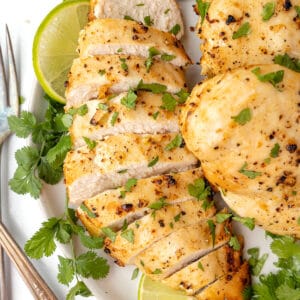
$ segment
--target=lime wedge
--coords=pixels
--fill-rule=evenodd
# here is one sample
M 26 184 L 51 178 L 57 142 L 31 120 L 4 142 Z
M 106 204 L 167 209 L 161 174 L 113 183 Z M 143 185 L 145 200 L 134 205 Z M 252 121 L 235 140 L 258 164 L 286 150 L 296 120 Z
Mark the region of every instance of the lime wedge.
M 89 0 L 70 0 L 62 3 L 55 7 L 45 18 L 40 25 L 35 35 L 33 45 L 33 67 L 38 80 L 45 92 L 51 97 L 58 102 L 65 103 L 65 88 L 64 84 L 67 79 L 67 75 L 73 61 L 78 55 L 76 51 L 78 43 L 79 31 L 84 27 L 88 20 Z
M 159 282 L 155 281 L 144 275 L 143 275 L 140 280 L 138 291 L 138 300 L 193 300 L 196 298 L 189 296 L 188 296 L 182 291 L 175 290 L 170 288 Z

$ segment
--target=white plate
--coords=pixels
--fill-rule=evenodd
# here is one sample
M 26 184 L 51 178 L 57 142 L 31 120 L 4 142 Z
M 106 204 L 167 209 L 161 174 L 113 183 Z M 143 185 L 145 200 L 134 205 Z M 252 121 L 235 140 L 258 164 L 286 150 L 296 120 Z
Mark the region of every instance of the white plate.
M 103 280 L 84 280 L 86 284 L 98 300 L 133 300 L 137 299 L 138 284 L 139 280 L 137 279 L 133 281 L 130 279 L 132 274 L 134 267 L 121 268 L 114 264 L 112 259 L 102 252 L 98 252 L 103 256 L 107 258 L 111 266 L 110 272 L 107 278 Z M 198 17 L 195 15 L 192 5 L 196 2 L 192 0 L 181 0 L 180 3 L 182 10 L 186 28 L 186 34 L 183 43 L 188 54 L 192 58 L 194 62 L 199 62 L 200 54 L 199 48 L 200 42 L 195 33 L 190 28 L 195 26 Z M 64 210 L 65 194 L 65 188 L 63 183 L 54 186 L 44 185 L 41 197 L 42 208 L 47 218 L 55 216 L 61 216 Z M 263 270 L 265 272 L 270 272 L 273 268 L 273 262 L 274 258 L 269 249 L 269 241 L 266 240 L 264 231 L 257 227 L 253 232 L 242 226 L 236 223 L 236 231 L 244 235 L 245 241 L 245 253 L 247 248 L 260 247 L 262 253 L 270 253 L 270 256 Z M 31 109 L 37 116 L 42 117 L 44 108 L 40 103 L 47 104 L 42 100 L 43 92 L 37 83 L 31 104 Z M 189 69 L 187 76 L 187 82 L 190 87 L 194 86 L 200 79 L 200 69 L 198 65 L 195 65 Z M 63 247 L 64 252 L 66 256 L 70 256 L 69 248 Z M 78 251 L 82 251 L 81 245 L 77 245 Z

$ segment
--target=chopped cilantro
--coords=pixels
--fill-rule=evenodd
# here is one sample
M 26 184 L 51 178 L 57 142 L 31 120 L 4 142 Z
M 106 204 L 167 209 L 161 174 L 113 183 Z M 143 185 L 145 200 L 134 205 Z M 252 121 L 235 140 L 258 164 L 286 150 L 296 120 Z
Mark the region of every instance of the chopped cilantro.
M 216 219 L 217 223 L 222 223 L 226 221 L 228 219 L 232 217 L 232 214 L 228 213 L 230 214 L 224 213 L 220 213 L 216 214 Z
M 183 139 L 181 135 L 182 134 L 177 134 L 173 140 L 168 144 L 167 145 L 165 148 L 165 150 L 170 151 L 181 146 L 182 145 Z
M 144 3 L 140 3 L 135 6 L 139 6 L 138 7 L 144 6 Z
M 128 228 L 128 224 L 127 219 L 125 219 L 122 226 L 121 230 L 122 232 L 126 230 Z
M 276 55 L 274 59 L 275 64 L 276 64 L 287 67 L 288 68 L 296 72 L 300 72 L 300 60 L 295 58 L 290 57 L 288 54 L 283 54 L 285 55 Z
M 80 209 L 85 212 L 88 216 L 90 218 L 96 218 L 96 216 L 83 202 L 80 206 Z
M 126 96 L 121 99 L 121 104 L 128 108 L 129 109 L 135 109 L 136 105 L 137 96 L 135 92 L 131 89 L 130 89 L 127 94 Z
M 263 174 L 260 172 L 258 172 L 245 169 L 248 167 L 248 163 L 246 162 L 245 162 L 241 169 L 239 170 L 239 174 L 240 173 L 246 176 L 250 179 L 255 179 L 255 178 L 260 176 Z
M 153 119 L 156 120 L 160 113 L 161 112 L 157 111 L 156 112 L 152 114 Z
M 101 69 L 101 71 L 100 69 L 98 73 L 102 76 L 106 74 L 106 70 L 105 69 Z
M 162 98 L 162 102 L 163 102 L 162 108 L 168 111 L 170 111 L 174 112 L 177 105 L 177 101 L 176 100 L 171 94 L 167 93 L 165 93 Z
M 242 217 L 234 216 L 233 219 L 234 220 L 242 224 L 247 227 L 252 231 L 255 227 L 255 220 L 252 218 L 247 217 L 243 218 Z
M 151 47 L 150 49 L 149 47 L 148 53 L 148 57 L 146 61 L 145 60 L 146 71 L 149 72 L 151 67 L 153 64 L 153 57 L 159 55 L 160 53 L 155 47 Z
M 145 25 L 149 26 L 153 25 L 153 21 L 152 21 L 150 16 L 149 15 L 144 17 L 144 21 Z
M 201 0 L 196 0 L 198 11 L 201 18 L 201 23 L 202 25 L 204 21 L 208 12 L 210 5 L 210 3 L 209 2 L 205 2 Z
M 232 236 L 229 241 L 229 246 L 231 246 L 235 251 L 239 251 L 241 248 L 240 244 L 236 236 Z
M 126 15 L 125 15 L 124 18 L 126 20 L 136 21 L 130 16 Z
M 164 14 L 168 14 L 170 10 L 169 8 L 165 10 L 164 13 Z
M 120 48 L 116 51 L 119 53 L 123 52 L 123 48 Z
M 125 185 L 125 188 L 126 192 L 131 192 L 131 190 L 132 190 L 135 185 L 136 187 L 137 181 L 137 179 L 135 178 L 130 178 L 132 179 L 128 179 Z
M 210 186 L 206 186 L 205 180 L 203 178 L 199 178 L 194 181 L 193 184 L 189 184 L 188 186 L 188 190 L 189 194 L 199 200 L 205 201 L 211 194 L 211 190 Z
M 121 237 L 125 239 L 129 242 L 133 244 L 134 242 L 134 233 L 133 229 L 129 229 L 125 230 L 125 231 L 121 233 Z
M 119 114 L 119 112 L 114 112 L 113 114 L 110 122 L 112 126 L 114 126 L 118 118 Z
M 250 24 L 249 22 L 245 22 L 247 23 L 242 24 L 239 29 L 235 32 L 233 33 L 232 38 L 235 39 L 236 39 L 249 35 L 251 31 Z
M 168 88 L 164 85 L 158 84 L 159 83 L 146 84 L 141 80 L 138 85 L 136 89 L 138 90 L 142 90 L 149 91 L 155 94 L 165 93 L 167 89 Z
M 83 116 L 87 114 L 88 112 L 88 108 L 87 104 L 85 104 L 77 108 L 70 108 L 68 111 L 68 115 L 69 113 L 72 117 L 73 116 L 77 114 L 81 116 Z
M 271 150 L 270 155 L 273 159 L 274 158 L 278 157 L 280 149 L 280 146 L 277 142 Z
M 203 266 L 200 260 L 198 263 L 198 268 L 202 270 L 203 271 L 205 271 Z
M 156 269 L 151 273 L 157 275 L 159 274 L 162 274 L 162 270 L 157 268 L 158 269 Z
M 175 36 L 180 32 L 181 28 L 182 27 L 178 24 L 177 24 L 173 26 L 169 32 L 175 35 Z
M 117 235 L 111 228 L 107 227 L 102 227 L 104 228 L 101 228 L 102 233 L 107 237 L 113 242 L 115 242 Z
M 295 9 L 298 17 L 300 18 L 300 6 L 297 6 L 296 4 Z
M 254 276 L 258 276 L 260 274 L 263 267 L 268 257 L 268 254 L 264 254 L 260 259 L 259 256 L 259 248 L 250 248 L 252 249 L 248 249 L 247 252 L 250 256 L 249 260 L 248 261 L 251 268 L 251 272 Z
M 231 117 L 235 122 L 243 126 L 244 125 L 250 121 L 252 117 L 252 114 L 250 108 L 246 108 L 242 110 L 238 115 Z
M 181 89 L 177 94 L 176 92 L 176 96 L 178 96 L 179 97 L 178 102 L 180 104 L 184 104 L 190 95 L 190 94 L 187 90 L 183 88 L 184 89 Z
M 216 235 L 215 230 L 216 226 L 214 222 L 212 221 L 214 220 L 207 220 L 207 223 L 209 227 L 210 233 L 212 237 L 213 246 L 214 248 L 215 243 L 215 239 Z
M 280 70 L 276 72 L 273 72 L 262 75 L 260 71 L 260 67 L 258 67 L 254 69 L 253 68 L 252 73 L 255 74 L 258 79 L 262 82 L 267 82 L 271 83 L 275 88 L 279 82 L 280 83 L 283 79 L 284 75 L 284 70 Z
M 126 196 L 126 191 L 121 190 L 120 193 L 120 197 L 124 199 Z
M 108 105 L 104 103 L 99 103 L 98 106 L 99 109 L 104 111 L 108 111 Z
M 263 7 L 262 15 L 262 19 L 265 21 L 267 21 L 273 16 L 275 12 L 276 4 L 275 2 L 270 2 L 266 3 Z
M 175 59 L 177 57 L 174 55 L 172 55 L 165 53 L 161 55 L 161 59 L 164 61 L 165 61 L 169 62 Z
M 92 150 L 96 147 L 97 144 L 96 141 L 90 139 L 86 137 L 83 137 L 84 140 L 89 149 Z
M 137 278 L 139 273 L 139 269 L 137 268 L 135 268 L 132 274 L 131 279 L 131 280 L 135 280 Z
M 157 164 L 157 163 L 159 160 L 159 156 L 156 156 L 155 158 L 151 160 L 148 164 L 148 167 L 152 167 Z
M 19 103 L 20 105 L 24 104 L 25 101 L 25 97 L 23 96 L 19 96 Z
M 300 225 L 300 216 L 297 221 L 298 225 Z
M 120 58 L 121 63 L 121 67 L 124 71 L 128 71 L 128 65 L 126 63 L 126 59 L 124 58 Z
M 148 206 L 150 208 L 154 210 L 160 210 L 160 209 L 169 205 L 170 204 L 166 202 L 166 198 L 163 197 L 158 200 L 159 201 L 154 202 Z
M 180 213 L 175 216 L 174 215 L 174 220 L 175 222 L 179 222 L 180 219 L 182 215 L 181 212 Z
M 117 172 L 119 174 L 123 174 L 127 173 L 128 169 L 124 169 Z
M 174 226 L 173 222 L 170 222 L 169 225 L 172 230 L 174 227 Z

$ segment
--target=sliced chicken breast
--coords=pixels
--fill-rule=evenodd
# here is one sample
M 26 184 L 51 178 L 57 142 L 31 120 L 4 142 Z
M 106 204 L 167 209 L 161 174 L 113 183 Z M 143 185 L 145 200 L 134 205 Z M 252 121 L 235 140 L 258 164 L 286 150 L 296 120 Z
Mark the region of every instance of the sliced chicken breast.
M 141 135 L 131 134 L 123 134 L 125 135 L 111 136 L 102 141 L 97 141 L 93 150 L 86 146 L 70 151 L 67 155 L 64 164 L 64 169 L 65 181 L 69 197 L 70 203 L 78 205 L 84 200 L 97 194 L 105 190 L 124 185 L 129 178 L 143 178 L 166 173 L 183 171 L 193 168 L 197 165 L 197 159 L 184 147 L 178 147 L 169 151 L 164 149 L 175 139 L 176 134 Z
M 226 244 L 212 252 L 202 257 L 186 267 L 175 273 L 171 276 L 163 280 L 162 282 L 167 285 L 175 289 L 180 289 L 185 291 L 189 295 L 193 295 L 210 284 L 232 272 L 236 272 L 240 268 L 242 259 L 242 251 L 234 251 L 230 246 Z M 212 297 L 209 300 L 216 299 Z
M 186 66 L 191 63 L 181 43 L 177 40 L 175 36 L 170 33 L 161 31 L 130 20 L 102 19 L 96 19 L 88 24 L 80 33 L 78 52 L 82 58 L 90 56 L 110 54 L 124 54 L 144 57 L 146 60 L 149 56 L 149 50 L 154 48 L 159 52 L 153 57 L 156 59 L 168 61 L 175 66 Z
M 89 57 L 84 59 L 78 58 L 74 60 L 68 78 L 66 93 L 65 93 L 67 102 L 66 107 L 67 109 L 73 106 L 77 106 L 89 100 L 99 98 L 104 98 L 110 94 L 117 94 L 128 91 L 130 89 L 136 89 L 141 81 L 145 84 L 160 84 L 160 90 L 166 91 L 172 93 L 178 93 L 185 85 L 184 71 L 183 68 L 173 66 L 172 64 L 162 61 L 154 61 L 152 66 L 148 71 L 145 65 L 145 59 L 140 57 L 127 55 L 101 55 L 99 56 Z
M 219 248 L 230 240 L 230 232 L 224 230 L 225 225 L 229 230 L 231 226 L 229 222 L 220 224 L 216 224 L 215 219 L 210 220 L 216 225 L 215 230 L 215 236 L 213 237 L 212 233 L 207 221 L 182 227 L 165 238 L 152 245 L 139 255 L 136 257 L 135 262 L 139 269 L 148 276 L 155 280 L 160 280 L 170 276 L 196 260 L 212 251 L 215 248 Z
M 133 19 L 141 23 L 152 26 L 162 31 L 168 32 L 172 30 L 174 26 L 178 27 L 178 33 L 174 32 L 177 38 L 181 38 L 184 33 L 184 28 L 183 21 L 180 9 L 176 1 L 174 0 L 166 0 L 158 2 L 157 1 L 145 0 L 142 1 L 138 0 L 125 0 L 121 1 L 115 0 L 91 0 L 91 4 L 90 19 L 98 18 L 99 19 L 109 18 L 122 19 Z
M 109 252 L 112 257 L 116 259 L 117 263 L 122 266 L 134 263 L 136 256 L 153 244 L 154 242 L 158 241 L 172 233 L 174 231 L 187 225 L 199 223 L 214 215 L 215 209 L 213 206 L 207 210 L 203 210 L 202 203 L 196 200 L 190 200 L 184 202 L 166 206 L 158 210 L 153 214 L 147 215 L 134 223 L 130 224 L 126 230 L 118 232 L 114 242 L 108 238 L 106 240 L 106 251 Z
M 288 1 L 280 0 L 271 2 L 275 5 L 274 14 L 270 14 L 268 20 L 264 20 L 263 11 L 263 7 L 268 2 L 259 0 L 250 1 L 218 0 L 212 1 L 207 15 L 202 25 L 200 19 L 197 28 L 199 36 L 203 41 L 201 45 L 202 58 L 201 62 L 203 74 L 211 76 L 223 73 L 229 70 L 250 65 L 263 64 L 272 64 L 275 56 L 279 54 L 283 56 L 286 52 L 289 56 L 300 59 L 300 29 L 299 31 L 300 19 L 295 8 L 300 5 L 300 0 Z
M 250 285 L 250 277 L 249 266 L 247 262 L 244 262 L 243 264 L 237 272 L 228 273 L 226 276 L 218 280 L 214 283 L 209 286 L 197 295 L 196 296 L 196 300 L 222 300 L 226 299 L 235 300 L 244 300 L 243 293 L 246 287 Z
M 229 197 L 225 199 L 234 211 L 239 210 L 239 214 L 243 217 L 255 217 L 257 223 L 274 233 L 295 234 L 300 237 L 297 222 L 300 206 L 299 198 L 300 180 L 300 170 L 299 166 L 300 158 L 300 106 L 300 74 L 280 66 L 274 65 L 264 65 L 245 69 L 237 69 L 224 75 L 217 76 L 196 87 L 181 114 L 182 132 L 188 148 L 200 159 L 206 178 L 214 185 L 223 191 L 241 195 L 240 200 L 236 197 L 231 201 Z M 282 76 L 282 80 L 274 86 L 269 82 L 259 81 L 266 76 Z M 247 209 L 243 208 L 244 203 L 243 199 L 247 199 Z
M 151 212 L 150 206 L 154 204 L 160 205 L 160 203 L 171 204 L 182 202 L 193 199 L 188 190 L 188 185 L 193 183 L 196 179 L 203 178 L 201 167 L 189 171 L 156 176 L 138 180 L 135 186 L 128 192 L 126 192 L 125 197 L 120 196 L 125 187 L 121 187 L 114 190 L 109 190 L 98 195 L 83 202 L 85 207 L 95 215 L 91 216 L 79 207 L 77 210 L 77 215 L 88 230 L 91 235 L 99 235 L 99 229 L 103 227 L 109 227 L 115 230 L 120 230 L 125 221 L 129 224 L 134 221 Z
M 173 132 L 179 132 L 179 112 L 182 106 L 177 106 L 174 111 L 170 111 L 161 108 L 163 105 L 163 95 L 140 91 L 137 94 L 136 104 L 134 108 L 129 108 L 122 104 L 128 93 L 123 93 L 110 100 L 92 100 L 87 102 L 88 111 L 84 116 L 74 115 L 72 126 L 70 128 L 70 133 L 75 149 L 86 144 L 83 137 L 95 140 L 100 140 L 109 135 L 115 135 L 123 133 L 151 134 Z M 112 117 L 117 111 L 118 115 L 118 121 L 113 125 L 110 121 Z

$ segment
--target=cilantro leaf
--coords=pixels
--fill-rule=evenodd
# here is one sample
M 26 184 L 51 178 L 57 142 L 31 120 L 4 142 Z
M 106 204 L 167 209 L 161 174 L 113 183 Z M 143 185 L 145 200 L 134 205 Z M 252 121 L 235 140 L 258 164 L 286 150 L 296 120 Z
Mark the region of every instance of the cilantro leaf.
M 241 169 L 239 170 L 239 174 L 240 173 L 246 176 L 250 179 L 255 179 L 257 177 L 261 176 L 262 174 L 261 172 L 251 171 L 253 170 L 249 170 L 245 169 L 248 167 L 248 164 L 249 163 L 245 162 Z
M 88 216 L 90 218 L 96 218 L 96 216 L 83 202 L 80 206 L 80 209 L 85 212 Z
M 299 300 L 300 298 L 300 288 L 295 289 L 290 287 L 288 284 L 284 284 L 280 286 L 276 289 L 276 292 L 275 292 L 278 299 L 279 300 L 287 300 L 285 299 L 292 300 Z
M 273 159 L 274 158 L 278 157 L 279 154 L 280 146 L 277 142 L 271 150 L 270 155 Z
M 157 163 L 159 160 L 159 156 L 156 156 L 155 158 L 151 160 L 148 164 L 148 167 L 152 167 L 157 164 Z
M 153 25 L 153 21 L 152 21 L 150 16 L 146 16 L 145 15 L 144 20 L 145 25 L 149 26 Z
M 128 70 L 128 65 L 126 63 L 126 59 L 124 58 L 120 58 L 121 63 L 121 67 L 126 73 Z
M 135 185 L 136 187 L 137 181 L 137 179 L 135 178 L 130 178 L 132 179 L 128 179 L 125 185 L 125 188 L 126 192 L 130 192 Z
M 273 16 L 275 12 L 276 4 L 275 2 L 270 2 L 266 3 L 263 7 L 262 17 L 263 21 L 267 21 Z
M 133 229 L 128 229 L 126 230 L 121 233 L 121 237 L 127 240 L 128 242 L 133 243 L 134 243 L 134 233 Z
M 183 88 L 184 89 L 181 89 L 177 94 L 176 92 L 176 96 L 178 96 L 179 97 L 178 102 L 180 104 L 184 104 L 190 95 L 190 94 L 187 90 Z
M 181 134 L 177 134 L 173 140 L 168 144 L 167 145 L 165 148 L 165 150 L 170 151 L 181 146 L 183 142 L 183 138 L 182 138 Z
M 249 22 L 245 22 L 247 23 L 242 24 L 237 31 L 234 32 L 232 36 L 232 39 L 236 39 L 249 35 L 251 31 L 250 23 Z
M 279 65 L 284 66 L 296 72 L 300 72 L 300 60 L 295 58 L 290 57 L 288 54 L 283 54 L 285 55 L 276 55 L 274 59 L 274 63 Z M 300 6 L 299 8 L 299 14 L 300 12 Z
M 200 179 L 196 179 L 193 184 L 189 184 L 188 187 L 188 191 L 190 195 L 194 197 L 198 200 L 206 200 L 211 194 L 211 190 L 210 186 L 206 186 L 205 181 L 203 178 L 198 178 Z
M 60 219 L 58 223 L 56 229 L 55 239 L 64 244 L 68 243 L 71 239 L 72 235 L 72 228 L 68 221 Z
M 241 247 L 239 242 L 236 236 L 232 236 L 229 241 L 229 245 L 236 251 L 239 251 Z
M 20 115 L 20 117 L 14 116 L 10 116 L 6 119 L 8 119 L 8 124 L 11 131 L 15 132 L 16 136 L 20 137 L 21 138 L 25 138 L 29 136 L 33 131 L 35 127 L 37 122 L 35 117 L 31 112 L 23 111 L 22 111 Z
M 62 179 L 63 175 L 63 170 L 62 166 L 59 167 L 54 169 L 49 163 L 46 158 L 47 157 L 41 157 L 40 164 L 39 162 L 38 169 L 38 175 L 40 178 L 41 179 L 48 183 L 53 185 L 56 184 Z
M 297 13 L 297 15 L 300 19 L 300 6 L 295 5 L 295 9 Z
M 218 224 L 219 222 L 219 224 L 224 222 L 228 219 L 232 217 L 232 214 L 223 213 L 219 213 L 217 214 L 216 215 L 216 220 Z
M 130 89 L 127 94 L 126 96 L 121 99 L 121 104 L 125 106 L 126 108 L 131 109 L 135 109 L 136 105 L 137 96 L 135 92 L 131 89 Z
M 109 271 L 109 266 L 107 262 L 104 258 L 97 256 L 96 252 L 89 251 L 77 257 L 75 261 L 77 273 L 85 278 L 90 278 L 96 279 L 105 278 L 107 275 Z
M 268 258 L 268 254 L 264 254 L 260 259 L 259 256 L 259 248 L 249 248 L 247 252 L 250 256 L 249 260 L 248 261 L 251 268 L 251 271 L 253 275 L 258 276 L 260 273 L 265 263 L 267 258 Z
M 267 82 L 271 83 L 274 87 L 283 80 L 284 74 L 284 70 L 280 70 L 276 72 L 273 72 L 262 75 L 260 69 L 260 67 L 258 67 L 254 69 L 253 68 L 252 73 L 255 74 L 258 79 L 262 82 Z
M 249 122 L 252 118 L 252 114 L 250 108 L 246 108 L 242 110 L 238 115 L 231 117 L 235 122 L 243 126 L 244 125 Z
M 177 101 L 176 100 L 171 94 L 167 93 L 165 93 L 162 98 L 162 102 L 163 102 L 162 108 L 168 111 L 170 111 L 174 112 L 177 105 Z
M 148 52 L 149 52 L 147 60 L 145 61 L 146 71 L 149 72 L 151 67 L 153 64 L 153 57 L 158 55 L 161 53 L 154 47 L 150 47 L 152 48 L 149 48 Z
M 99 103 L 98 106 L 98 108 L 104 111 L 108 111 L 108 105 L 104 103 Z
M 88 288 L 86 286 L 84 282 L 80 281 L 78 281 L 75 286 L 71 288 L 66 297 L 66 300 L 75 300 L 75 296 L 81 295 L 79 296 L 87 297 L 92 296 L 92 294 Z
M 151 273 L 155 275 L 162 274 L 162 270 L 157 268 Z
M 74 277 L 75 273 L 73 261 L 72 259 L 65 258 L 61 256 L 58 256 L 59 260 L 59 263 L 58 268 L 59 272 L 57 276 L 58 281 L 63 284 L 65 285 L 69 285 L 69 283 L 71 283 Z
M 55 169 L 61 166 L 62 165 L 67 153 L 71 150 L 72 146 L 72 144 L 71 139 L 69 135 L 62 135 L 56 145 L 47 152 L 46 158 L 50 165 Z
M 155 94 L 165 93 L 167 90 L 167 86 L 156 83 L 148 84 L 143 83 L 143 81 L 141 80 L 138 85 L 136 89 L 138 90 L 142 90 L 149 91 Z
M 111 228 L 107 227 L 102 227 L 104 228 L 101 228 L 102 233 L 107 237 L 113 242 L 115 242 L 117 235 Z
M 166 206 L 170 205 L 170 204 L 166 202 L 166 198 L 163 197 L 158 200 L 159 201 L 154 202 L 148 206 L 150 208 L 154 210 L 158 210 Z
M 205 2 L 201 0 L 196 0 L 198 11 L 201 18 L 201 23 L 202 25 L 204 21 L 209 9 L 210 5 L 210 3 L 209 2 Z
M 240 217 L 236 216 L 234 216 L 233 219 L 234 220 L 242 224 L 247 227 L 252 231 L 255 227 L 255 222 L 254 218 L 245 217 L 245 218 Z
M 126 15 L 125 15 L 124 18 L 126 20 L 136 21 L 130 16 Z
M 26 146 L 28 147 L 24 147 L 16 151 L 15 156 L 15 158 L 19 166 L 22 166 L 24 169 L 29 170 L 33 168 L 34 168 L 34 166 L 38 164 L 40 157 L 39 153 L 37 149 L 37 148 Z
M 198 263 L 198 268 L 202 270 L 203 271 L 205 271 L 202 263 L 201 262 L 200 260 Z
M 111 121 L 110 122 L 112 126 L 114 126 L 118 118 L 119 114 L 119 112 L 114 112 L 111 118 Z
M 215 239 L 216 235 L 215 230 L 216 226 L 214 222 L 212 221 L 214 220 L 207 220 L 207 223 L 209 227 L 210 233 L 212 236 L 213 246 L 214 248 L 215 243 Z
M 26 253 L 30 258 L 39 259 L 44 256 L 48 256 L 47 257 L 52 255 L 56 248 L 56 243 L 55 245 L 54 239 L 56 232 L 57 225 L 59 221 L 59 219 L 55 218 L 51 218 L 45 222 L 42 223 L 42 227 L 31 237 L 31 239 L 27 241 L 24 247 L 24 249 Z
M 95 237 L 87 235 L 83 232 L 79 232 L 80 242 L 81 240 L 82 245 L 89 249 L 99 249 L 103 248 L 104 244 L 104 238 L 102 237 Z
M 88 108 L 87 104 L 83 104 L 83 105 L 77 108 L 73 108 L 73 107 L 68 110 L 68 115 L 69 113 L 72 117 L 73 116 L 77 114 L 81 116 L 83 116 L 87 114 L 88 112 Z
M 169 32 L 176 36 L 180 31 L 181 30 L 181 26 L 179 24 L 175 24 L 171 29 Z
M 295 243 L 293 237 L 284 236 L 283 237 L 277 238 L 273 241 L 270 247 L 271 247 L 272 252 L 276 254 L 278 257 L 282 258 L 286 258 L 286 259 L 292 256 L 295 256 L 299 258 L 300 261 L 300 244 Z
M 139 269 L 137 268 L 135 268 L 132 274 L 131 280 L 135 280 L 138 276 L 139 272 Z
M 169 62 L 175 59 L 176 57 L 175 55 L 171 55 L 166 53 L 164 53 L 161 55 L 161 59 L 164 61 Z
M 97 142 L 86 137 L 83 137 L 84 140 L 89 149 L 92 150 L 96 147 L 97 143 Z

